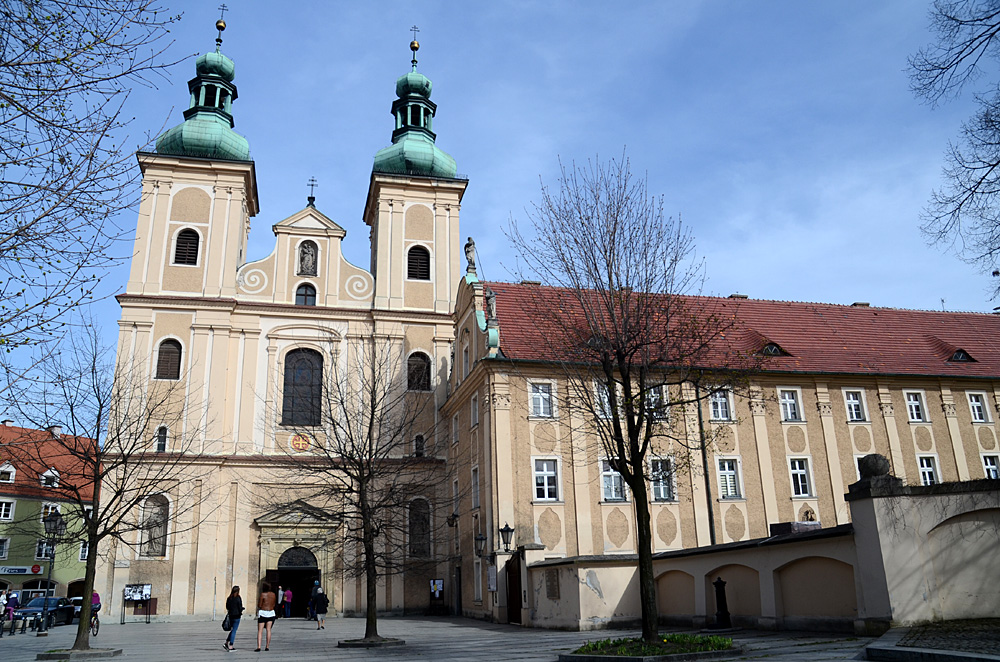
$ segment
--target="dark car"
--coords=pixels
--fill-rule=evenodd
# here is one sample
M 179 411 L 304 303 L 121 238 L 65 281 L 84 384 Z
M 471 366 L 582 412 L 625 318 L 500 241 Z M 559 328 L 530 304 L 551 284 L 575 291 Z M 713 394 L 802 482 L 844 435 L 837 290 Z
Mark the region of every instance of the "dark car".
M 43 607 L 47 608 L 48 627 L 58 624 L 72 624 L 74 616 L 74 606 L 64 597 L 35 597 L 24 606 L 17 609 L 14 614 L 14 619 L 26 619 L 30 621 L 41 615 Z

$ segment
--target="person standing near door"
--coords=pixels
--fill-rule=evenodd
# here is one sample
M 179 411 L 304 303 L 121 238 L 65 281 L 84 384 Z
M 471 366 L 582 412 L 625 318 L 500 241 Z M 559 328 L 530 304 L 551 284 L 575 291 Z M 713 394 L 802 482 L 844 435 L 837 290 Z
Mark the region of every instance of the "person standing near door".
M 291 606 L 293 598 L 293 594 L 291 589 L 285 589 L 284 594 L 284 616 L 287 618 L 291 616 Z

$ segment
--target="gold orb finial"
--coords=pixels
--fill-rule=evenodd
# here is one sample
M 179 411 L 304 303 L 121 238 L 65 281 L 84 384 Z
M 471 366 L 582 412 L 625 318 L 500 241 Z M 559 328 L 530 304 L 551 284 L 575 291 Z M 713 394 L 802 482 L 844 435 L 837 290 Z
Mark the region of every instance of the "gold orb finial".
M 217 20 L 217 21 L 215 25 L 218 31 L 221 32 L 225 30 L 226 28 L 226 24 L 224 20 L 222 19 Z
M 420 46 L 418 41 L 414 40 L 410 43 L 410 48 L 415 54 L 417 50 L 418 51 Z

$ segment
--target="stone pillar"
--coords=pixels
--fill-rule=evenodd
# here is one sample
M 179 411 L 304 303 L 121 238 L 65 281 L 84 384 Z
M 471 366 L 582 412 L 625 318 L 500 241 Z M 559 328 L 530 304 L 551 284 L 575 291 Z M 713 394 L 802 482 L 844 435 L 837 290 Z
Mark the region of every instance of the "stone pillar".
M 970 471 L 967 458 L 963 447 L 957 414 L 957 409 L 951 389 L 942 383 L 940 389 L 942 400 L 942 410 L 945 417 L 950 439 L 952 452 L 954 456 L 959 481 L 966 481 L 971 479 Z
M 827 468 L 830 480 L 837 525 L 844 524 L 850 521 L 848 506 L 840 497 L 846 492 L 841 467 L 835 429 L 832 404 L 830 401 L 829 392 L 825 383 L 817 383 L 817 408 L 820 414 L 825 450 L 827 458 Z

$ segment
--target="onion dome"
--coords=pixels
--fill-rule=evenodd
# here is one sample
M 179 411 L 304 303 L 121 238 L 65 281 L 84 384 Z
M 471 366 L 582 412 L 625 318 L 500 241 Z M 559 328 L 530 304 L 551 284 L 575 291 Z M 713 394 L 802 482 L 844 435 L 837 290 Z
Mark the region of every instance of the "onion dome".
M 417 71 L 416 52 L 420 45 L 414 40 L 410 45 L 413 55 L 411 71 L 396 80 L 396 98 L 390 111 L 395 119 L 395 129 L 392 135 L 392 144 L 375 154 L 373 171 L 394 174 L 408 174 L 452 178 L 456 177 L 457 167 L 455 160 L 435 145 L 436 134 L 431 129 L 436 106 L 430 99 L 432 84 L 428 78 Z
M 235 63 L 221 52 L 221 35 L 226 23 L 220 19 L 215 26 L 220 30 L 216 50 L 199 57 L 196 62 L 196 76 L 188 82 L 190 94 L 190 106 L 184 113 L 185 121 L 162 134 L 156 141 L 156 152 L 162 154 L 239 161 L 250 161 L 248 140 L 233 130 L 232 102 L 237 98 L 237 88 L 232 82 L 235 76 Z

